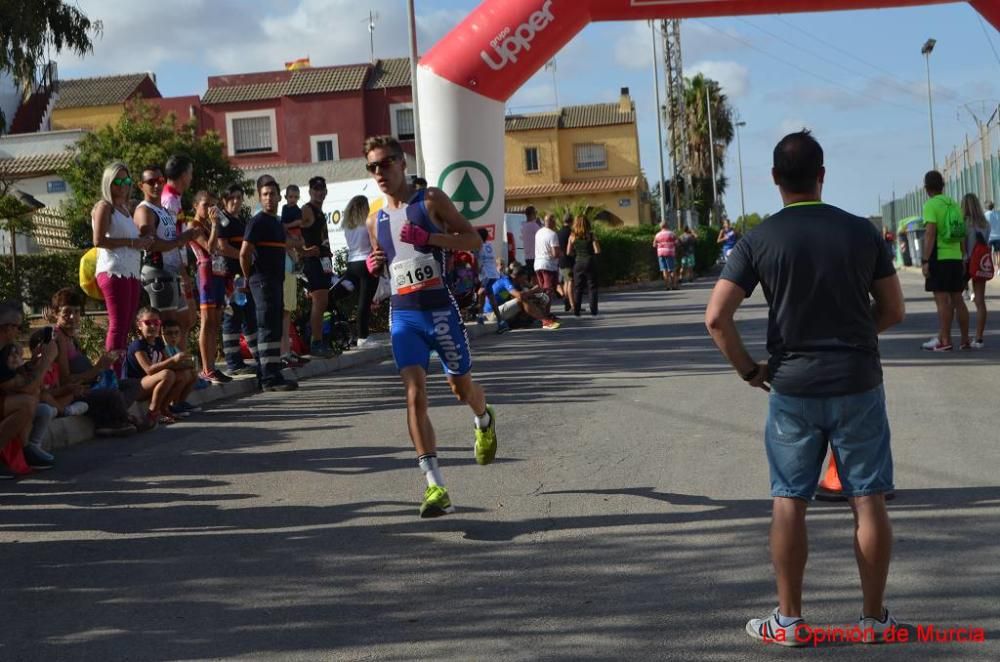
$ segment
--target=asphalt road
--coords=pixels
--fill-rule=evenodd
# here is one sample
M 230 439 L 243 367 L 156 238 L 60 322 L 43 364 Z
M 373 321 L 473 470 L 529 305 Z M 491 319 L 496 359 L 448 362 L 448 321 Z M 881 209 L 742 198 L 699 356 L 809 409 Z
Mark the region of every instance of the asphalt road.
M 997 408 L 1000 334 L 988 334 L 986 351 L 946 355 L 921 353 L 919 344 L 934 332 L 933 311 L 914 276 L 905 275 L 909 320 L 882 339 L 899 495 L 891 507 L 896 539 L 888 600 L 896 615 L 915 624 L 985 629 L 987 643 L 823 647 L 804 653 L 751 642 L 742 631 L 747 618 L 766 614 L 776 605 L 766 539 L 770 507 L 762 434 L 767 396 L 745 386 L 717 356 L 701 319 L 711 282 L 700 282 L 679 293 L 644 291 L 608 295 L 600 319 L 569 320 L 559 332 L 523 331 L 476 342 L 474 369 L 497 408 L 501 443 L 497 463 L 483 468 L 473 463 L 471 413 L 454 402 L 439 374 L 432 379 L 432 416 L 438 432 L 442 467 L 458 511 L 444 519 L 420 520 L 416 511 L 424 485 L 406 434 L 402 392 L 392 366 L 385 363 L 306 382 L 295 395 L 269 394 L 223 404 L 189 423 L 134 439 L 88 443 L 61 453 L 58 470 L 15 484 L 0 484 L 0 660 L 541 660 L 1000 659 L 1000 571 L 997 566 L 1000 531 L 1000 451 Z M 849 624 L 860 610 L 849 510 L 842 504 L 816 504 L 809 515 L 811 552 L 806 581 L 806 618 L 815 625 Z M 762 355 L 766 310 L 759 296 L 745 304 L 740 323 L 753 350 Z

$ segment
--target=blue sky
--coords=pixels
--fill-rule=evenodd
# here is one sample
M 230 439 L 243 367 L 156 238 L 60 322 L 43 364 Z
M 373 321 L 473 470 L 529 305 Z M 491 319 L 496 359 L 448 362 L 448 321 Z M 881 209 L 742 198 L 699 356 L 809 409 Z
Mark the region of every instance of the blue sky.
M 959 3 L 913 8 L 684 21 L 682 35 L 686 75 L 701 71 L 720 81 L 731 102 L 747 125 L 742 134 L 744 185 L 748 212 L 774 212 L 781 204 L 769 174 L 771 149 L 780 136 L 804 126 L 810 128 L 825 147 L 828 173 L 824 199 L 861 215 L 877 213 L 879 200 L 915 187 L 931 163 L 924 59 L 919 48 L 929 36 L 938 40 L 931 61 L 938 163 L 977 129 L 964 104 L 985 120 L 1000 102 L 1000 45 L 1000 34 L 966 4 Z M 78 0 L 82 11 L 104 22 L 104 34 L 88 58 L 60 57 L 62 78 L 154 70 L 163 95 L 203 94 L 209 75 L 278 69 L 284 61 L 310 55 L 314 65 L 343 64 L 368 60 L 368 9 L 380 12 L 374 39 L 377 58 L 407 54 L 404 0 L 178 0 L 172 4 L 179 16 L 174 28 L 162 21 L 162 13 L 123 9 L 113 0 Z M 620 87 L 629 87 L 637 105 L 643 169 L 653 182 L 658 170 L 649 29 L 646 22 L 591 24 L 557 56 L 558 101 L 563 105 L 617 100 Z M 478 3 L 473 0 L 416 0 L 421 52 L 427 49 Z M 511 99 L 510 108 L 521 113 L 553 109 L 556 99 L 552 71 L 538 73 Z M 731 183 L 723 202 L 733 217 L 741 213 L 735 141 L 724 168 Z

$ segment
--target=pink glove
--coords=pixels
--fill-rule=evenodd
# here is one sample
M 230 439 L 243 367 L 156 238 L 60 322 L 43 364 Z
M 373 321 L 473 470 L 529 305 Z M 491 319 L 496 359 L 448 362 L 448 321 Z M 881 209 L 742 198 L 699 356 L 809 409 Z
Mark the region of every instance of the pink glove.
M 371 253 L 366 259 L 366 265 L 367 269 L 371 275 L 378 276 L 381 271 L 383 265 L 382 265 L 381 261 L 377 259 L 374 253 Z
M 411 223 L 408 223 L 403 226 L 400 236 L 402 242 L 411 244 L 416 247 L 421 247 L 426 246 L 429 240 L 430 233 L 422 228 Z

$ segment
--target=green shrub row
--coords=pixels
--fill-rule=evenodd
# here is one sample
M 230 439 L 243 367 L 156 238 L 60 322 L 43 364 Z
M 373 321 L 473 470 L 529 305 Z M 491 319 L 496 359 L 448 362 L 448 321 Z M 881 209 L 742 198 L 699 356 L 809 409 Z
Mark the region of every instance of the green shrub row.
M 602 251 L 598 263 L 598 277 L 600 286 L 607 286 L 620 283 L 643 282 L 659 279 L 660 275 L 656 252 L 652 245 L 653 238 L 659 230 L 659 226 L 651 225 L 620 227 L 610 227 L 600 223 L 595 223 L 595 232 L 600 243 Z M 695 252 L 696 258 L 696 272 L 703 273 L 707 271 L 717 262 L 720 250 L 717 244 L 718 228 L 706 227 L 699 227 L 696 232 L 698 239 Z
M 17 283 L 14 282 L 14 273 L 11 256 L 7 255 L 0 256 L 0 300 L 12 299 L 21 301 L 35 310 L 39 310 L 50 302 L 52 296 L 56 291 L 65 287 L 79 288 L 79 261 L 84 251 L 69 251 L 71 252 L 22 255 L 17 256 Z

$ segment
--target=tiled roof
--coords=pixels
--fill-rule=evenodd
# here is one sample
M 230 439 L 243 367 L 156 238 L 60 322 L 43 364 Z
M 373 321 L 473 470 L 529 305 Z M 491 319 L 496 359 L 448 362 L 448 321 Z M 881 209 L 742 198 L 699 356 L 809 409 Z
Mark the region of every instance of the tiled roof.
M 510 200 L 569 195 L 580 195 L 631 190 L 637 189 L 639 185 L 639 176 L 628 176 L 593 179 L 589 180 L 527 186 L 510 187 L 505 190 L 505 198 Z
M 22 178 L 27 176 L 54 173 L 70 165 L 73 159 L 73 153 L 67 150 L 59 153 L 22 156 L 4 159 L 0 159 L 0 173 Z
M 400 87 L 409 87 L 411 83 L 411 77 L 410 62 L 408 58 L 393 58 L 378 61 L 375 66 L 367 85 L 367 89 L 376 89 Z
M 112 76 L 63 80 L 58 80 L 58 97 L 54 108 L 59 109 L 93 106 L 103 106 L 119 104 L 123 103 L 132 96 L 143 81 L 149 76 L 145 73 L 138 73 Z
M 218 104 L 275 99 L 286 96 L 343 92 L 363 89 L 369 69 L 369 64 L 335 67 L 310 68 L 293 71 L 287 80 L 261 83 L 212 87 L 207 90 L 202 100 L 203 104 Z
M 343 67 L 304 69 L 295 71 L 288 83 L 285 95 L 290 96 L 306 94 L 328 93 L 349 91 L 362 89 L 368 70 L 368 65 L 355 65 Z
M 523 115 L 516 115 L 508 116 L 505 121 L 505 130 L 509 132 L 518 131 L 525 131 L 543 129 L 552 129 L 559 126 L 560 115 L 556 112 L 550 113 L 539 113 Z
M 568 106 L 554 112 L 510 115 L 506 118 L 506 132 L 544 129 L 561 128 L 565 129 L 603 126 L 635 123 L 635 111 L 622 112 L 619 103 L 603 103 L 574 106 Z
M 263 83 L 208 88 L 202 100 L 203 104 L 216 104 L 262 100 L 283 97 L 287 82 L 269 82 Z
M 56 251 L 73 250 L 74 246 L 70 243 L 68 224 L 65 218 L 60 215 L 56 209 L 44 208 L 33 213 L 34 231 L 32 235 L 37 244 L 43 249 Z

